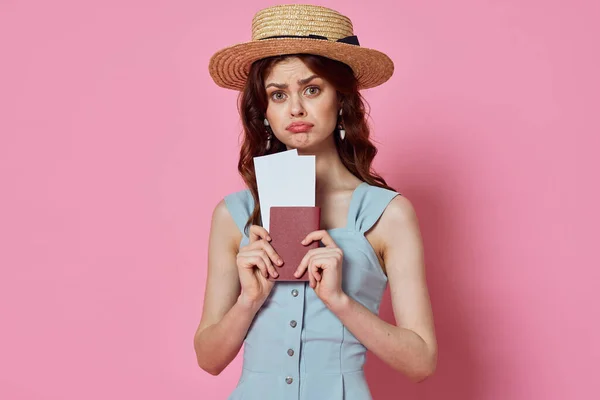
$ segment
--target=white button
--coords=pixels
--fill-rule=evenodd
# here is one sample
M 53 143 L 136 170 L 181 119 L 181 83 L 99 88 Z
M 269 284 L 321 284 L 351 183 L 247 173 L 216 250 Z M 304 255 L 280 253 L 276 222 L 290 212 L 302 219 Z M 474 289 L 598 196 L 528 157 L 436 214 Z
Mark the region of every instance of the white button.
M 293 378 L 289 376 L 285 378 L 285 380 L 287 384 L 291 384 L 293 382 Z
M 297 289 L 293 289 L 291 292 L 291 293 L 293 297 L 297 297 L 299 293 Z

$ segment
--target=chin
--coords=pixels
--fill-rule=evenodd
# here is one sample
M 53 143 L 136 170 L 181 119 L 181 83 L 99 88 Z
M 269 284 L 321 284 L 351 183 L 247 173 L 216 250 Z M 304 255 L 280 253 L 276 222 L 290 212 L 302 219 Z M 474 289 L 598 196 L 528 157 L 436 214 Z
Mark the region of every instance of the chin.
M 322 146 L 324 141 L 325 141 L 330 137 L 324 137 L 313 134 L 298 133 L 300 134 L 294 134 L 294 136 L 288 138 L 288 139 L 285 143 L 288 148 L 293 149 L 304 149 L 308 150 L 314 147 L 318 147 Z

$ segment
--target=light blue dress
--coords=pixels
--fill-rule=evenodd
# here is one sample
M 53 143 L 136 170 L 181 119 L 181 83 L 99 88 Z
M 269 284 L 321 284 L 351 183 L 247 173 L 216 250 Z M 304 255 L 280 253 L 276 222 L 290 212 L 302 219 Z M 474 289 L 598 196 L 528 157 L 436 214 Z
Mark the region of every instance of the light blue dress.
M 244 341 L 244 356 L 241 377 L 235 389 L 227 399 L 232 400 L 367 400 L 372 399 L 364 374 L 363 365 L 365 361 L 366 349 L 324 304 L 306 282 L 276 282 L 269 296 L 251 324 Z M 380 302 L 387 283 L 387 278 L 380 265 L 376 253 L 364 235 L 377 221 L 391 200 L 399 193 L 363 182 L 353 191 L 347 218 L 347 226 L 328 230 L 329 234 L 344 253 L 342 269 L 342 287 L 344 292 L 378 315 Z M 247 245 L 249 240 L 244 229 L 247 220 L 255 205 L 250 190 L 246 189 L 224 196 L 229 211 L 243 235 L 240 247 Z

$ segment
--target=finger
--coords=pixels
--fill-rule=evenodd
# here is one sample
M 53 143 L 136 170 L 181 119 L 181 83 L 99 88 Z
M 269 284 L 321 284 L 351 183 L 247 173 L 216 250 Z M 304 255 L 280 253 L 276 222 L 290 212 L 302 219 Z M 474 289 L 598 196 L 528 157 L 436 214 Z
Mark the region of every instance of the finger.
M 271 244 L 265 241 L 262 241 L 261 244 L 262 248 L 267 254 L 270 259 L 273 263 L 279 265 L 277 266 L 281 266 L 283 265 L 283 261 L 282 259 Z
M 322 280 L 322 273 L 329 265 L 333 260 L 331 260 L 331 256 L 319 256 L 321 257 L 316 256 L 318 257 L 313 257 L 312 264 L 311 262 L 312 268 L 312 273 L 315 277 L 316 281 L 319 282 Z
M 266 278 L 268 277 L 268 272 L 266 263 L 260 255 L 254 255 L 256 256 L 252 256 L 248 257 L 249 261 L 249 266 L 256 267 L 261 271 L 262 275 Z
M 278 273 L 267 253 L 265 249 L 263 248 L 258 248 L 249 253 L 256 256 L 259 256 L 263 261 L 268 271 L 271 276 L 276 277 L 278 276 Z
M 251 225 L 249 231 L 249 243 L 253 243 L 261 239 L 263 239 L 269 241 L 271 240 L 270 236 L 268 232 L 265 228 L 258 225 Z
M 265 251 L 272 262 L 273 263 L 279 266 L 282 266 L 284 262 L 279 255 L 268 241 L 264 239 L 259 239 L 251 244 L 249 247 L 251 249 L 256 250 L 260 249 Z
M 259 240 L 255 242 L 247 247 L 245 251 L 249 254 L 257 254 L 254 252 L 258 251 L 261 252 L 265 252 L 270 261 L 272 265 L 283 266 L 283 260 L 269 243 L 262 239 Z
M 301 276 L 308 267 L 310 260 L 311 257 L 315 254 L 318 249 L 310 249 L 304 256 L 297 268 L 295 274 L 294 272 L 294 276 L 299 277 Z
M 308 266 L 308 271 L 309 281 L 310 287 L 315 288 L 316 286 L 316 281 L 314 276 L 312 272 L 312 261 L 311 261 Z
M 335 242 L 326 230 L 318 230 L 310 233 L 306 236 L 302 242 L 302 244 L 306 245 L 312 242 L 317 241 L 321 241 L 325 247 L 332 248 L 338 247 Z
M 264 248 L 260 250 L 260 255 L 264 261 L 271 276 L 275 277 L 275 278 L 279 276 L 279 275 L 274 266 L 271 259 L 269 258 L 269 254 L 267 254 L 267 252 Z
M 320 282 L 322 278 L 321 274 L 319 272 L 320 267 L 318 266 L 314 266 L 313 269 L 313 275 L 315 279 L 316 282 Z

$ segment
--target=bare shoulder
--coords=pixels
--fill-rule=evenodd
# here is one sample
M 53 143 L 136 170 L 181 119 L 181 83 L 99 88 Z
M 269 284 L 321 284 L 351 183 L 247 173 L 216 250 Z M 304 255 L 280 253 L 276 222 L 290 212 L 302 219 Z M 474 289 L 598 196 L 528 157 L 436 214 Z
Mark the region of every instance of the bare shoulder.
M 381 217 L 383 230 L 393 230 L 402 227 L 408 228 L 412 225 L 418 222 L 415 209 L 411 201 L 406 197 L 402 195 L 398 195 L 391 200 Z M 385 232 L 389 234 L 393 232 Z
M 389 253 L 389 248 L 399 246 L 408 242 L 405 240 L 409 237 L 420 237 L 420 232 L 419 223 L 415 208 L 411 201 L 406 197 L 402 195 L 398 195 L 392 199 L 383 213 L 380 219 L 379 235 L 383 246 L 382 251 L 384 255 Z
M 406 197 L 402 195 L 397 195 L 391 200 L 378 220 L 374 225 L 372 229 L 368 232 L 367 237 L 375 249 L 383 269 L 386 274 L 388 273 L 388 265 L 391 260 L 388 257 L 390 248 L 397 247 L 404 242 L 407 237 L 420 237 L 419 225 L 416 211 L 411 201 Z
M 216 204 L 213 210 L 213 221 L 217 221 L 225 223 L 229 223 L 235 225 L 233 218 L 227 206 L 225 199 L 223 198 Z
M 211 229 L 211 238 L 219 237 L 219 238 L 236 247 L 240 242 L 242 238 L 242 233 L 238 228 L 230 212 L 224 199 L 221 199 L 215 206 L 212 214 Z

